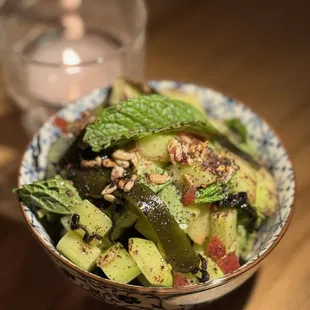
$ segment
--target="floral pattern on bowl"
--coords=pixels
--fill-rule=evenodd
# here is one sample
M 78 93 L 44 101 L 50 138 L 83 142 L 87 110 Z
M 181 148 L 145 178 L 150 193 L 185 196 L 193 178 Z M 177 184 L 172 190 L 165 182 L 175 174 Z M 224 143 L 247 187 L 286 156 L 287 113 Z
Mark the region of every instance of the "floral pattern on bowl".
M 281 238 L 288 226 L 292 213 L 295 189 L 295 182 L 293 168 L 287 153 L 279 139 L 265 122 L 246 106 L 211 89 L 189 84 L 166 81 L 152 81 L 148 84 L 158 90 L 177 88 L 188 93 L 195 92 L 201 99 L 209 115 L 217 119 L 233 118 L 240 118 L 248 130 L 250 139 L 257 153 L 262 161 L 266 162 L 273 174 L 276 181 L 279 199 L 279 206 L 275 215 L 268 220 L 259 233 L 259 237 L 254 250 L 246 264 L 233 273 L 222 278 L 207 282 L 206 284 L 178 289 L 147 288 L 130 285 L 124 285 L 107 280 L 86 272 L 80 269 L 58 253 L 49 235 L 31 210 L 27 206 L 20 204 L 26 221 L 36 238 L 59 268 L 76 284 L 83 288 L 95 297 L 116 305 L 136 309 L 184 309 L 198 303 L 210 301 L 225 294 L 241 284 L 253 274 L 261 260 L 271 251 Z M 77 119 L 83 111 L 91 109 L 100 104 L 107 97 L 108 89 L 97 90 L 73 103 L 66 108 L 61 110 L 43 126 L 35 136 L 25 152 L 21 165 L 19 177 L 19 185 L 26 184 L 44 177 L 47 156 L 50 146 L 61 134 L 60 128 L 55 125 L 53 121 L 56 116 L 71 121 Z

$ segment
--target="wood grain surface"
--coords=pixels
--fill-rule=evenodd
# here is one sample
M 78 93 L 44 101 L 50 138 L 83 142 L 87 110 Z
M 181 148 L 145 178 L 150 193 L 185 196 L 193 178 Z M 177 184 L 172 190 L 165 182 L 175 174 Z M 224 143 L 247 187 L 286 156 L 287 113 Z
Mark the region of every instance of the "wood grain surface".
M 281 137 L 292 158 L 298 180 L 296 211 L 289 230 L 278 246 L 263 263 L 257 274 L 240 288 L 210 305 L 204 306 L 200 309 L 259 310 L 305 310 L 310 309 L 310 209 L 308 205 L 310 197 L 310 57 L 310 11 L 306 1 L 213 1 L 201 0 L 189 1 L 177 0 L 161 1 L 149 0 L 150 14 L 146 79 L 168 79 L 191 82 L 215 88 L 244 102 L 268 121 Z M 9 108 L 10 100 L 2 94 L 0 105 L 0 285 L 0 309 L 7 310 L 29 309 L 48 310 L 117 309 L 92 298 L 66 280 L 58 271 L 31 235 L 22 221 L 16 201 L 10 190 L 15 186 L 18 162 L 27 143 L 27 138 L 23 132 L 18 113 L 14 108 Z

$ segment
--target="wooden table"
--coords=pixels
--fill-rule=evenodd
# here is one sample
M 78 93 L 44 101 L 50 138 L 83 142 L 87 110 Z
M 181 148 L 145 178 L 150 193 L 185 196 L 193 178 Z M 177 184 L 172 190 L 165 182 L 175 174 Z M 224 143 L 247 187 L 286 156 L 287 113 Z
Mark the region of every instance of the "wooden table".
M 293 159 L 298 180 L 296 210 L 291 226 L 281 243 L 264 262 L 255 277 L 231 294 L 202 309 L 291 310 L 303 310 L 310 309 L 310 263 L 308 266 L 310 251 L 310 209 L 308 205 L 310 180 L 310 36 L 309 11 L 306 6 L 306 1 L 283 1 L 276 5 L 269 2 L 254 5 L 247 1 L 188 1 L 170 0 L 168 4 L 163 1 L 150 1 L 151 13 L 148 46 L 147 79 L 173 79 L 192 82 L 213 87 L 243 101 L 260 114 L 277 130 Z M 8 109 L 8 99 L 3 95 L 0 113 L 0 197 L 1 201 L 0 212 L 0 308 L 4 310 L 35 309 L 41 310 L 92 309 L 112 309 L 112 307 L 93 299 L 67 281 L 57 270 L 31 235 L 21 219 L 16 201 L 10 190 L 15 184 L 17 165 L 27 141 L 22 131 L 18 114 L 14 109 Z

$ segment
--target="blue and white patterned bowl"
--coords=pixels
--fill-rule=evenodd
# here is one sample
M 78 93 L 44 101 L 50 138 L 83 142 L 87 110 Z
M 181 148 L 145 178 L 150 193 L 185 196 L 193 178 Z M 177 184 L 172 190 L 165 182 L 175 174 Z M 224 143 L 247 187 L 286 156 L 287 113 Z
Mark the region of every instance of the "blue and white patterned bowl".
M 216 280 L 210 281 L 205 284 L 177 289 L 157 288 L 147 288 L 130 285 L 125 285 L 110 281 L 80 269 L 58 253 L 50 237 L 33 212 L 27 206 L 20 204 L 25 219 L 35 237 L 58 267 L 76 284 L 86 290 L 94 296 L 107 302 L 120 306 L 125 306 L 137 309 L 184 309 L 199 303 L 211 301 L 229 292 L 240 285 L 254 273 L 260 263 L 272 250 L 283 236 L 289 224 L 292 214 L 295 190 L 295 182 L 293 168 L 287 153 L 279 139 L 266 123 L 246 106 L 211 89 L 188 84 L 166 81 L 152 81 L 149 85 L 159 90 L 176 88 L 189 93 L 196 92 L 201 99 L 209 115 L 218 119 L 233 118 L 240 118 L 247 128 L 252 142 L 259 157 L 267 163 L 275 178 L 277 185 L 279 200 L 279 206 L 275 215 L 269 219 L 260 232 L 255 248 L 248 262 L 235 272 Z M 90 94 L 78 100 L 66 108 L 59 111 L 56 116 L 49 119 L 33 138 L 24 155 L 21 165 L 19 177 L 19 185 L 26 184 L 44 177 L 47 155 L 51 145 L 61 133 L 61 129 L 54 124 L 55 117 L 59 117 L 69 121 L 77 119 L 82 111 L 94 108 L 106 98 L 109 89 L 95 90 Z

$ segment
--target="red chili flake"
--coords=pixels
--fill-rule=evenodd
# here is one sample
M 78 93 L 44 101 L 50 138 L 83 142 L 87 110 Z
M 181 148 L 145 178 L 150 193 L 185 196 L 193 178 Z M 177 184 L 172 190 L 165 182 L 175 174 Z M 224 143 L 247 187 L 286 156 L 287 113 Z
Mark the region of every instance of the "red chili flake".
M 217 261 L 226 255 L 226 251 L 225 246 L 220 238 L 216 236 L 214 236 L 210 241 L 209 245 L 208 246 L 208 256 L 209 256 L 215 261 Z
M 185 193 L 182 198 L 182 202 L 184 206 L 187 206 L 191 204 L 195 201 L 195 197 L 196 187 L 194 186 L 190 186 L 188 190 Z
M 55 117 L 53 123 L 62 130 L 62 132 L 66 133 L 67 131 L 67 125 L 70 123 L 68 122 L 64 119 L 60 117 Z
M 225 274 L 231 273 L 240 267 L 239 259 L 236 254 L 235 252 L 230 252 L 225 256 L 220 259 L 217 263 L 220 268 L 223 272 Z
M 174 278 L 174 282 L 173 287 L 178 288 L 176 287 L 181 287 L 189 285 L 189 283 L 185 277 L 180 275 L 176 275 Z

